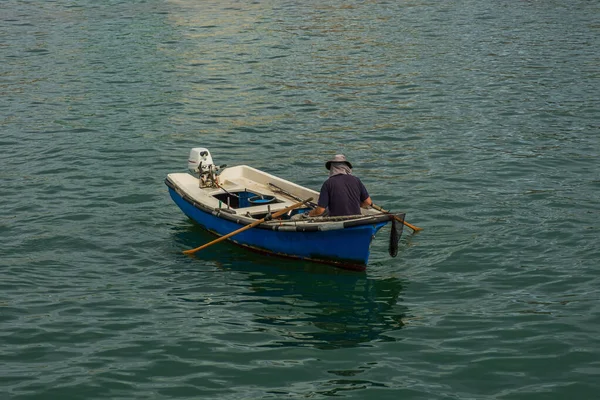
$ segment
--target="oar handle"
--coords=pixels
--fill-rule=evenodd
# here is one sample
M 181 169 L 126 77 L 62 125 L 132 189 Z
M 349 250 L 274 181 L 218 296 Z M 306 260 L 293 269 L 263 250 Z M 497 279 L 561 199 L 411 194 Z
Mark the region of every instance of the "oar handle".
M 277 191 L 295 200 L 299 201 L 303 200 L 300 197 L 293 194 L 289 192 L 274 184 L 269 182 L 267 185 L 272 187 L 273 188 Z M 318 204 L 311 202 L 307 202 L 310 207 L 316 208 Z
M 402 219 L 398 218 L 397 216 L 393 215 L 394 218 L 398 221 L 402 223 L 406 226 L 410 228 L 415 232 L 421 231 L 424 228 L 420 228 L 411 224 L 407 222 Z M 389 212 L 374 204 L 370 205 L 375 209 L 384 213 L 390 214 L 389 213 Z
M 263 219 L 258 220 L 235 231 L 225 235 L 213 241 L 196 248 L 183 251 L 184 254 L 192 254 L 196 252 L 206 248 L 214 244 L 218 243 L 246 230 L 250 229 L 266 221 L 266 218 L 261 218 Z M 292 205 L 284 209 L 279 211 L 272 214 L 271 218 L 276 218 L 280 216 L 313 200 L 311 196 L 310 198 Z

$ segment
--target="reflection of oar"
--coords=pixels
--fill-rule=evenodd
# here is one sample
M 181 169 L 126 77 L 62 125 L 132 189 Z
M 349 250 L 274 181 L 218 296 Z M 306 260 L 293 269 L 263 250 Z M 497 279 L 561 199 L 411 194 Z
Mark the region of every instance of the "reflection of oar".
M 299 197 L 283 189 L 272 183 L 268 183 L 268 186 L 272 187 L 274 190 L 283 194 L 298 201 L 302 201 L 303 200 Z M 306 202 L 313 208 L 317 206 L 316 204 L 311 202 Z
M 225 240 L 235 235 L 244 231 L 252 228 L 266 221 L 268 217 L 265 217 L 226 235 L 223 236 L 209 243 L 203 245 L 194 249 L 186 250 L 182 252 L 185 254 L 192 254 L 205 248 L 217 243 Z M 306 200 L 300 202 L 290 206 L 273 214 L 269 219 L 276 218 L 292 210 L 301 206 L 305 203 L 308 203 L 314 199 L 311 197 Z
M 394 218 L 398 221 L 402 223 L 406 226 L 410 228 L 415 232 L 418 232 L 422 230 L 424 228 L 420 228 L 413 225 L 399 218 L 394 215 Z M 370 205 L 375 209 L 384 213 L 390 214 L 389 213 L 389 212 L 374 204 Z

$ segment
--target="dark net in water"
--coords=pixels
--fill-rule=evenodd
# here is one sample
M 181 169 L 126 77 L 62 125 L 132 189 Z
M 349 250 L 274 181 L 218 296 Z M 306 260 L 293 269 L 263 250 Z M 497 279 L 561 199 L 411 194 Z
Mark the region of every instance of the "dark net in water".
M 390 239 L 389 246 L 389 253 L 391 257 L 396 257 L 398 252 L 398 244 L 403 231 L 404 224 L 403 223 L 405 217 L 405 213 L 399 213 L 397 214 L 390 214 L 391 222 L 392 220 L 391 229 Z

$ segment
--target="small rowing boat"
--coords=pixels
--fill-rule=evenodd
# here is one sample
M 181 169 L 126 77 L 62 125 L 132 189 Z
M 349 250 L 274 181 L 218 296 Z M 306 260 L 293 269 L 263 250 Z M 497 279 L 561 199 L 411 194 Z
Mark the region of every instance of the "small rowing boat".
M 372 209 L 361 209 L 361 215 L 330 217 L 299 218 L 293 216 L 308 211 L 317 204 L 304 200 L 312 198 L 318 199 L 318 192 L 246 165 L 230 167 L 215 165 L 207 148 L 193 148 L 190 153 L 188 164 L 189 173 L 169 173 L 165 181 L 172 199 L 186 215 L 206 230 L 220 237 L 231 235 L 227 240 L 252 250 L 274 255 L 331 264 L 347 269 L 364 270 L 368 262 L 371 242 L 377 232 L 391 220 L 403 220 L 404 214 L 381 213 Z M 398 228 L 394 239 L 397 252 L 397 242 L 401 233 L 402 223 Z M 238 234 L 230 235 L 239 230 Z

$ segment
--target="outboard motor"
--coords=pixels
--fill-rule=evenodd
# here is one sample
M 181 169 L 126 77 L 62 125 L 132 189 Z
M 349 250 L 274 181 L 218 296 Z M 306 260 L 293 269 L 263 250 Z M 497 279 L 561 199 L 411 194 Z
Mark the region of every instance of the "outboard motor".
M 191 149 L 188 161 L 188 168 L 191 173 L 198 176 L 199 182 L 199 187 L 203 188 L 210 187 L 218 187 L 218 182 L 217 171 L 226 167 L 226 164 L 219 167 L 214 165 L 210 152 L 205 148 L 194 148 Z

